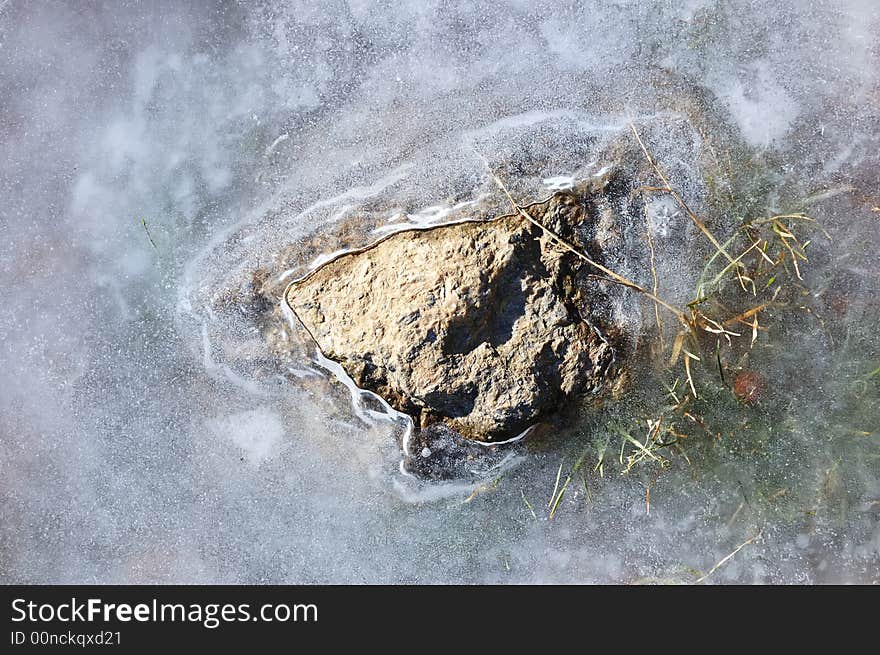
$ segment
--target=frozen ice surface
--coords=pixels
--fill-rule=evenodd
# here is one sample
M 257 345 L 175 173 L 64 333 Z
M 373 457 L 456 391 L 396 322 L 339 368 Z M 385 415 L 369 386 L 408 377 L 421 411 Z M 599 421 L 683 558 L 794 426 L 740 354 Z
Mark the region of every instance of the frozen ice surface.
M 880 179 L 880 9 L 874 1 L 694 2 L 505 3 L 387 2 L 214 3 L 210 2 L 0 3 L 0 301 L 0 579 L 4 582 L 695 582 L 741 543 L 761 535 L 706 579 L 711 582 L 877 582 L 880 575 L 879 375 L 877 315 Z M 524 173 L 515 194 L 535 199 L 581 174 L 600 173 L 595 144 L 626 131 L 630 119 L 669 130 L 651 134 L 655 154 L 690 197 L 700 198 L 706 186 L 691 163 L 703 129 L 676 100 L 678 92 L 698 96 L 773 166 L 772 187 L 823 196 L 811 209 L 835 239 L 811 260 L 805 284 L 845 315 L 829 341 L 812 317 L 801 315 L 785 327 L 796 345 L 765 364 L 786 400 L 760 463 L 742 453 L 672 470 L 657 478 L 590 469 L 586 486 L 574 479 L 551 519 L 548 504 L 560 464 L 571 467 L 572 451 L 556 441 L 504 461 L 479 482 L 425 483 L 400 473 L 400 424 L 377 403 L 333 386 L 309 356 L 297 354 L 286 376 L 272 374 L 262 337 L 250 321 L 213 313 L 209 300 L 229 281 L 270 260 L 275 251 L 371 203 L 378 232 L 444 220 L 477 192 L 492 192 L 476 150 L 496 164 L 528 150 L 553 154 L 552 167 Z M 651 202 L 667 293 L 677 297 L 693 291 L 672 257 L 694 234 L 675 204 L 658 197 Z M 578 438 L 591 447 L 596 438 L 585 423 Z

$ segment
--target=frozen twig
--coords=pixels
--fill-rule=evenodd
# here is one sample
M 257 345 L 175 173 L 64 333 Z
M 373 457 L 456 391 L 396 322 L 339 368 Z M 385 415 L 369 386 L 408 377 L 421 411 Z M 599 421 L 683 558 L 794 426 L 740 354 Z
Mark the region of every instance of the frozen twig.
M 753 544 L 756 540 L 762 536 L 763 530 L 762 528 L 758 533 L 738 546 L 737 548 L 718 562 L 704 575 L 697 579 L 696 583 L 698 584 L 703 582 L 708 578 L 717 570 L 737 554 L 741 550 L 746 546 Z
M 675 315 L 684 326 L 691 328 L 690 324 L 682 312 L 631 280 L 596 262 L 580 251 L 575 248 L 555 233 L 528 214 L 514 199 L 504 184 L 495 173 L 485 158 L 478 153 L 496 184 L 506 196 L 519 215 L 540 229 L 559 245 L 590 265 L 609 276 L 613 282 L 632 289 L 646 296 Z

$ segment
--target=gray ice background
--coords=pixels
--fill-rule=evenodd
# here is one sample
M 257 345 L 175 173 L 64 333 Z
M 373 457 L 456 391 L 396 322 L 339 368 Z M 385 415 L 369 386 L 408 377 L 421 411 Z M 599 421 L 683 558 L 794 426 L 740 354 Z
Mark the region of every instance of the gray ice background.
M 402 491 L 395 467 L 400 455 L 387 427 L 366 425 L 295 388 L 272 393 L 236 378 L 205 356 L 203 335 L 182 312 L 192 284 L 201 284 L 191 265 L 240 225 L 284 200 L 293 207 L 380 181 L 431 143 L 513 117 L 595 106 L 618 115 L 647 113 L 640 88 L 659 67 L 709 89 L 752 147 L 777 151 L 784 172 L 821 177 L 823 184 L 862 184 L 876 199 L 880 142 L 880 5 L 871 0 L 826 2 L 382 2 L 268 3 L 0 2 L 0 579 L 4 582 L 307 582 L 692 582 L 762 528 L 762 536 L 711 576 L 715 582 L 876 582 L 880 577 L 880 484 L 876 414 L 860 425 L 874 458 L 854 463 L 834 460 L 828 440 L 855 438 L 829 417 L 851 381 L 801 388 L 795 381 L 805 362 L 794 355 L 783 363 L 802 421 L 782 426 L 776 465 L 792 478 L 828 479 L 828 470 L 842 470 L 850 498 L 845 518 L 821 515 L 809 524 L 733 513 L 760 484 L 743 461 L 734 472 L 682 473 L 654 490 L 652 512 L 646 515 L 644 481 L 614 473 L 596 482 L 592 499 L 571 492 L 552 521 L 544 509 L 563 453 L 552 448 L 531 455 L 492 489 L 470 498 L 472 489 Z M 837 250 L 823 265 L 848 268 L 854 318 L 876 316 L 878 216 L 828 216 Z M 866 339 L 851 372 L 854 378 L 880 365 L 876 340 Z M 804 447 L 811 457 L 789 457 L 793 442 Z M 823 351 L 801 355 L 820 367 Z M 522 498 L 532 498 L 536 519 Z

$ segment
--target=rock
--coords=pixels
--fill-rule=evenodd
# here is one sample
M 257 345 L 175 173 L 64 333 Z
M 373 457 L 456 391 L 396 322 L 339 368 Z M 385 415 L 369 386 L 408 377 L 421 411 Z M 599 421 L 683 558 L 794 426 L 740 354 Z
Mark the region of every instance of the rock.
M 326 357 L 338 362 L 360 387 L 377 393 L 398 410 L 411 416 L 420 429 L 440 423 L 469 439 L 489 441 L 512 438 L 578 396 L 602 394 L 620 383 L 622 376 L 617 361 L 619 339 L 599 285 L 587 282 L 597 272 L 517 213 L 486 221 L 480 220 L 396 233 L 362 250 L 341 255 L 288 287 L 286 301 Z M 548 200 L 524 208 L 533 218 L 599 260 L 596 213 L 586 192 L 558 192 Z

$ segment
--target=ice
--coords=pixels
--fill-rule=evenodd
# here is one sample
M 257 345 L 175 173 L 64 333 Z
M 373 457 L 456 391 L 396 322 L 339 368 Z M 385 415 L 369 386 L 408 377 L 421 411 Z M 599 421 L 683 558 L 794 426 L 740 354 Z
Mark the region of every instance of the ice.
M 278 414 L 266 407 L 261 407 L 256 409 L 225 416 L 218 417 L 208 421 L 208 428 L 220 437 L 227 438 L 240 448 L 244 457 L 251 463 L 257 466 L 274 455 L 280 446 L 284 435 L 284 427 Z
M 715 90 L 719 99 L 726 105 L 733 115 L 745 137 L 752 145 L 766 147 L 784 137 L 797 117 L 799 110 L 796 102 L 780 83 L 774 79 L 767 62 L 757 62 L 748 69 L 740 72 L 738 76 L 708 81 L 709 87 Z
M 197 3 L 0 4 L 0 342 L 0 581 L 13 582 L 696 582 L 739 545 L 754 538 L 706 582 L 876 582 L 880 570 L 877 305 L 880 189 L 880 8 L 872 1 L 701 2 L 501 3 Z M 282 286 L 338 250 L 366 244 L 392 230 L 459 219 L 480 201 L 497 213 L 511 210 L 488 177 L 481 155 L 504 176 L 516 198 L 533 202 L 568 184 L 604 174 L 603 149 L 630 136 L 632 123 L 686 200 L 701 212 L 730 192 L 750 216 L 805 210 L 829 232 L 811 232 L 799 306 L 764 317 L 752 357 L 772 388 L 763 404 L 747 411 L 731 402 L 714 449 L 689 466 L 680 456 L 664 474 L 619 472 L 621 438 L 610 426 L 629 423 L 653 406 L 645 388 L 533 446 L 476 458 L 467 478 L 443 482 L 414 478 L 400 467 L 411 434 L 401 417 L 321 367 L 290 330 L 290 357 L 279 362 L 243 299 L 257 267 L 271 270 Z M 712 248 L 669 196 L 648 196 L 661 294 L 675 303 L 688 301 Z M 643 223 L 620 234 L 633 256 L 608 263 L 650 287 Z M 628 298 L 617 307 L 650 341 L 654 309 Z M 704 174 L 730 152 L 748 154 L 730 163 L 740 177 L 718 180 Z M 359 222 L 345 245 L 329 235 L 352 219 Z M 572 478 L 551 519 L 554 481 Z M 745 448 L 745 434 L 766 423 L 759 449 Z M 716 229 L 727 239 L 742 217 L 730 213 Z

